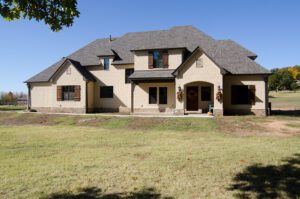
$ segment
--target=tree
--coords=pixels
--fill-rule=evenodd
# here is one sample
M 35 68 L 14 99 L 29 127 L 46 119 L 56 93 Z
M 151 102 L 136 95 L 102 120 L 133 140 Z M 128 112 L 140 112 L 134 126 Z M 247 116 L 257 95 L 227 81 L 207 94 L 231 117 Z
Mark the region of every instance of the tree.
M 29 20 L 34 19 L 38 21 L 42 20 L 48 25 L 49 25 L 52 31 L 57 31 L 61 30 L 64 26 L 69 27 L 72 25 L 75 17 L 79 17 L 80 12 L 77 9 L 77 0 L 0 0 L 0 14 L 5 20 L 10 21 L 17 19 L 24 18 L 28 18 Z
M 295 81 L 292 74 L 287 68 L 285 68 L 281 69 L 273 70 L 273 74 L 269 76 L 269 89 L 272 90 L 277 90 L 275 91 L 282 90 L 290 90 L 292 89 L 292 85 Z
M 297 80 L 298 77 L 300 77 L 300 70 L 297 69 L 297 66 L 293 67 L 288 68 L 288 71 L 291 72 L 292 75 L 295 80 Z

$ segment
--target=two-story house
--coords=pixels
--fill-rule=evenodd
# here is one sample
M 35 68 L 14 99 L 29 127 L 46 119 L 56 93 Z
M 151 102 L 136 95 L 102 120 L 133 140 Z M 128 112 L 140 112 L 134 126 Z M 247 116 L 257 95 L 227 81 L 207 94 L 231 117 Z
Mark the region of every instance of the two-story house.
M 198 113 L 204 113 L 213 109 L 214 115 L 233 114 L 249 114 L 266 115 L 268 98 L 267 91 L 267 77 L 270 73 L 254 61 L 257 55 L 231 40 L 216 40 L 195 28 L 191 26 L 181 26 L 165 30 L 129 33 L 117 38 L 98 39 L 68 56 L 26 81 L 29 91 L 29 108 L 44 112 L 72 112 L 76 113 L 99 112 L 163 113 L 181 114 Z

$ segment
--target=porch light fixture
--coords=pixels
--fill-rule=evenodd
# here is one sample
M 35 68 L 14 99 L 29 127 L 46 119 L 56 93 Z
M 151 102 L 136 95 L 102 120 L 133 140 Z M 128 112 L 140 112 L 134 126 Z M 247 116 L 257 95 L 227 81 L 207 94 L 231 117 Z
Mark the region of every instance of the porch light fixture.
M 178 91 L 182 91 L 182 90 L 181 86 L 178 86 Z
M 221 92 L 222 90 L 221 86 L 219 84 L 218 89 L 218 91 Z

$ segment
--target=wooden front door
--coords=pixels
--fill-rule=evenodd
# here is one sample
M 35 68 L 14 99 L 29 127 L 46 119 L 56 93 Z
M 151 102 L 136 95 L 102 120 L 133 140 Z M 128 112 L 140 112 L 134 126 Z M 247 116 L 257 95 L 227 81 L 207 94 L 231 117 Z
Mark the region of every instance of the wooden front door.
M 189 86 L 191 87 L 187 87 L 186 92 L 187 107 L 187 111 L 198 111 L 198 87 L 196 86 Z

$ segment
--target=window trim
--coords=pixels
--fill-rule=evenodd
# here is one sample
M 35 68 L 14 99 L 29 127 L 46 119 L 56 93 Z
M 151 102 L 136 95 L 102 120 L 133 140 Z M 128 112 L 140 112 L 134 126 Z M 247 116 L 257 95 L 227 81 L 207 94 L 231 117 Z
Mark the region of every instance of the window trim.
M 99 93 L 100 96 L 98 97 L 105 99 L 110 99 L 114 97 L 114 91 L 112 90 L 114 90 L 113 86 L 100 86 L 100 95 Z M 106 88 L 108 89 L 111 88 L 111 92 L 113 93 L 109 93 L 110 95 L 104 93 L 102 93 L 106 91 L 102 90 Z M 107 90 L 106 92 L 108 92 Z

